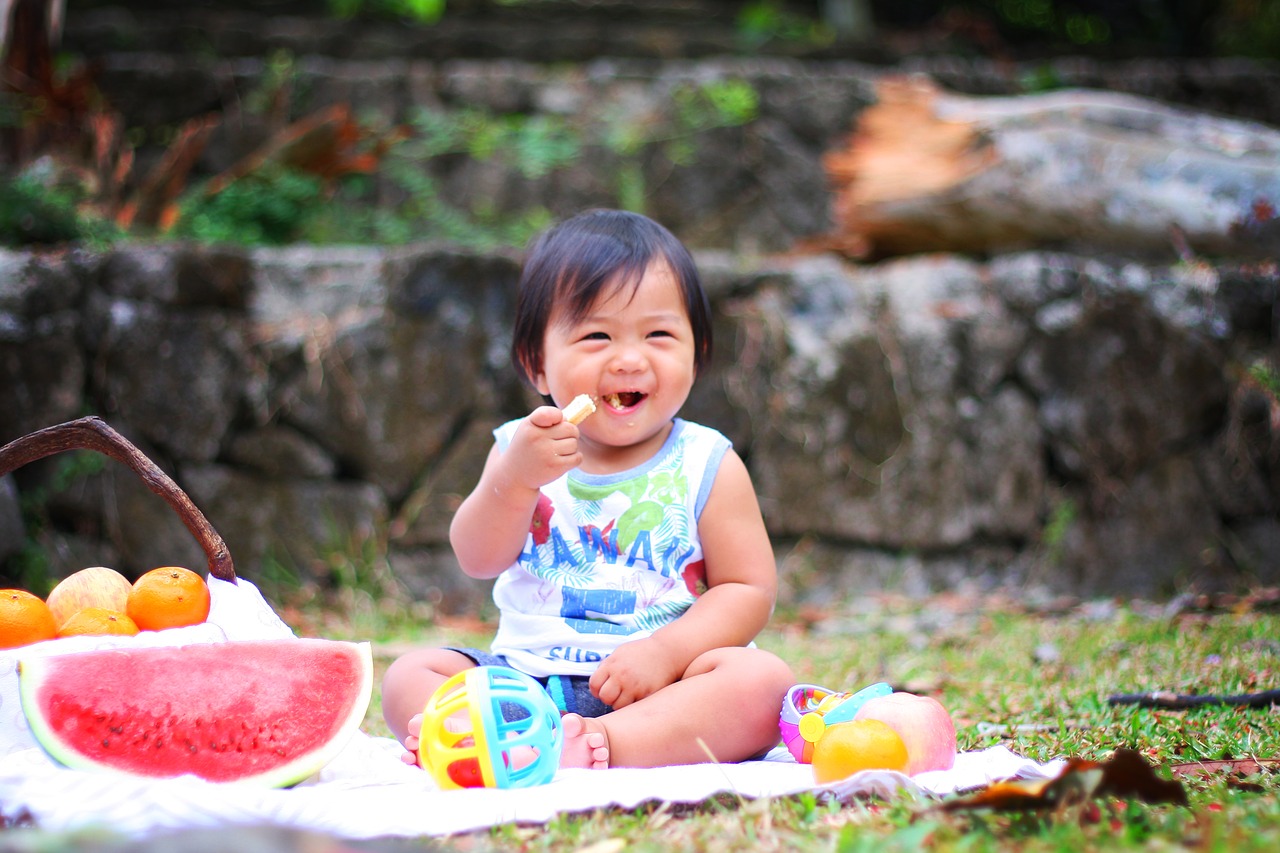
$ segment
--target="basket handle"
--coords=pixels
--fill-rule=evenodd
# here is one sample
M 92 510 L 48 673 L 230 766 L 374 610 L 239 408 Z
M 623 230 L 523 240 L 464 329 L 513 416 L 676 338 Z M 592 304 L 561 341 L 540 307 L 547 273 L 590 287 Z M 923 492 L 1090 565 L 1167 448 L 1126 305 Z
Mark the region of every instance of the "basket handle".
M 97 416 L 90 416 L 44 428 L 12 441 L 0 448 L 0 477 L 26 464 L 56 453 L 78 449 L 95 450 L 127 465 L 141 478 L 150 490 L 165 499 L 181 519 L 207 555 L 209 575 L 234 584 L 236 577 L 233 562 L 223 539 L 180 487 L 132 443 Z

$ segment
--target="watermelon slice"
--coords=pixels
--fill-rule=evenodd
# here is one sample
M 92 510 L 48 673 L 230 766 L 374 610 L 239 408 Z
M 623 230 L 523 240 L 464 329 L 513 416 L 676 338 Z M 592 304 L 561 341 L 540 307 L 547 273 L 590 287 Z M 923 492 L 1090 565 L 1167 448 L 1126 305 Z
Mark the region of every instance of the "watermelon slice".
M 336 755 L 362 723 L 372 694 L 372 658 L 369 644 L 313 639 L 285 639 L 197 644 L 178 647 L 116 648 L 21 660 L 18 665 L 22 707 L 35 738 L 52 758 L 68 767 L 164 778 L 190 774 L 215 782 L 249 782 L 272 787 L 288 786 L 308 777 Z

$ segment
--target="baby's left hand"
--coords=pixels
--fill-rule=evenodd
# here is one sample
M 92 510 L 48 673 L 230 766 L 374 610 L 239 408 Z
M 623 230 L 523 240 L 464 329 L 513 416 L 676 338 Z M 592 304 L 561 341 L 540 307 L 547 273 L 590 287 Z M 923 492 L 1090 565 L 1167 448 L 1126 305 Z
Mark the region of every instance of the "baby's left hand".
M 685 663 L 677 651 L 670 649 L 652 636 L 622 644 L 604 660 L 590 678 L 589 685 L 594 695 L 603 702 L 615 708 L 620 708 L 645 698 L 679 680 L 685 668 Z

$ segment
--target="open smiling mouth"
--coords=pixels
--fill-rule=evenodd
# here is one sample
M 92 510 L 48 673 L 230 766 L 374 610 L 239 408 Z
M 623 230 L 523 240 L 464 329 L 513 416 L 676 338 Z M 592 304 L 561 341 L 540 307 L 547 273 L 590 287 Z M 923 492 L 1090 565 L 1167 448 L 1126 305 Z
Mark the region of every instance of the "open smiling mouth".
M 605 404 L 614 409 L 626 409 L 637 405 L 644 400 L 646 396 L 644 393 L 636 391 L 624 391 L 603 395 L 602 399 Z

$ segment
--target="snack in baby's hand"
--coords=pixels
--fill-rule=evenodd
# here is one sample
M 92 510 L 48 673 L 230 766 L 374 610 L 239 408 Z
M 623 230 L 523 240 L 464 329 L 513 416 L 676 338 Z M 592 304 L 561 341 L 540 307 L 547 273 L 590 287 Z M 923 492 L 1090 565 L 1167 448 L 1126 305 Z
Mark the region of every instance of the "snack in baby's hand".
M 573 424 L 578 425 L 596 410 L 594 402 L 588 394 L 579 394 L 562 410 L 566 420 Z

